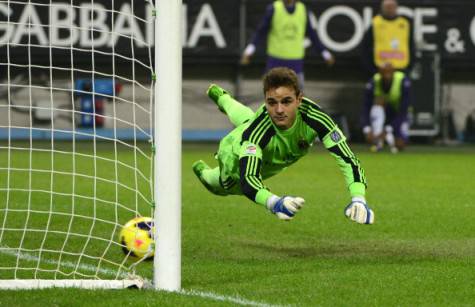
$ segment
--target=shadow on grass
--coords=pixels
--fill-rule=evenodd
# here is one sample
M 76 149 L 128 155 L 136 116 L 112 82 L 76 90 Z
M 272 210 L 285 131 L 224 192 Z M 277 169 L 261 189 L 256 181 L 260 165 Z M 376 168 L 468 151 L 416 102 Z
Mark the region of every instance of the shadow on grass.
M 320 259 L 334 259 L 353 263 L 361 261 L 367 262 L 376 262 L 380 264 L 403 263 L 409 263 L 425 261 L 470 260 L 475 260 L 475 239 L 467 239 L 465 240 L 447 240 L 443 241 L 413 240 L 364 240 L 343 242 L 327 241 L 316 241 L 309 245 L 285 245 L 269 242 L 243 241 L 239 241 L 238 244 L 251 252 L 262 254 L 265 259 L 271 258 Z

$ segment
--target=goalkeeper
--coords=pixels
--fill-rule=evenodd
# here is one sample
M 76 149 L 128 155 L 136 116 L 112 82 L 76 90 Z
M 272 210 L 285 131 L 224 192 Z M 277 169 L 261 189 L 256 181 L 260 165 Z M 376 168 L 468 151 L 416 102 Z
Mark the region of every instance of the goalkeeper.
M 211 168 L 200 160 L 193 163 L 193 171 L 205 187 L 215 195 L 244 195 L 253 201 L 265 207 L 279 218 L 285 220 L 290 220 L 304 204 L 304 199 L 300 197 L 286 196 L 280 197 L 274 194 L 263 184 L 263 180 L 275 175 L 307 154 L 317 136 L 335 158 L 344 175 L 352 201 L 345 209 L 345 215 L 357 223 L 372 224 L 374 220 L 374 215 L 367 205 L 365 199 L 366 181 L 364 173 L 358 160 L 348 146 L 345 137 L 329 116 L 314 102 L 302 96 L 297 76 L 293 70 L 287 68 L 279 67 L 270 70 L 264 77 L 263 84 L 265 103 L 255 112 L 238 102 L 222 88 L 213 84 L 209 87 L 207 94 L 217 105 L 220 110 L 227 115 L 236 128 L 221 140 L 216 157 L 219 163 L 219 167 Z

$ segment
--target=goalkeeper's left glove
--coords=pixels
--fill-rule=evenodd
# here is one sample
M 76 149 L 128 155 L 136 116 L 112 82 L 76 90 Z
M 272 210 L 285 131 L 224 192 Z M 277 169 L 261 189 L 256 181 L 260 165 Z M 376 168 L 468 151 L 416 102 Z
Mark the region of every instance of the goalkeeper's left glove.
M 358 223 L 363 224 L 374 224 L 374 214 L 372 210 L 367 205 L 364 197 L 353 197 L 351 203 L 344 209 L 345 216 Z

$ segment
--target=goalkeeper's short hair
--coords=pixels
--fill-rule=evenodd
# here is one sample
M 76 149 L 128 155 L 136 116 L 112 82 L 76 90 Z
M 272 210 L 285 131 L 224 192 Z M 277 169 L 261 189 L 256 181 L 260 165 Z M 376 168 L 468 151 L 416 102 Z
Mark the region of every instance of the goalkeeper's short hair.
M 292 69 L 285 67 L 277 67 L 270 70 L 264 75 L 263 80 L 263 86 L 264 96 L 267 91 L 271 89 L 276 88 L 283 86 L 293 88 L 297 96 L 299 95 L 301 91 L 297 75 Z

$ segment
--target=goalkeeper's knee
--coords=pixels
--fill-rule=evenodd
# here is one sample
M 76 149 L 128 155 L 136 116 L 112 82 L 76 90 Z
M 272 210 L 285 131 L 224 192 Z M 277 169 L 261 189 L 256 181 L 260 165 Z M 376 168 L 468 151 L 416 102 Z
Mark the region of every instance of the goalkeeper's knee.
M 192 167 L 193 171 L 197 177 L 206 189 L 212 193 L 216 195 L 220 195 L 222 196 L 227 195 L 226 191 L 219 184 L 219 168 L 211 169 L 203 160 L 199 160 L 194 163 Z

